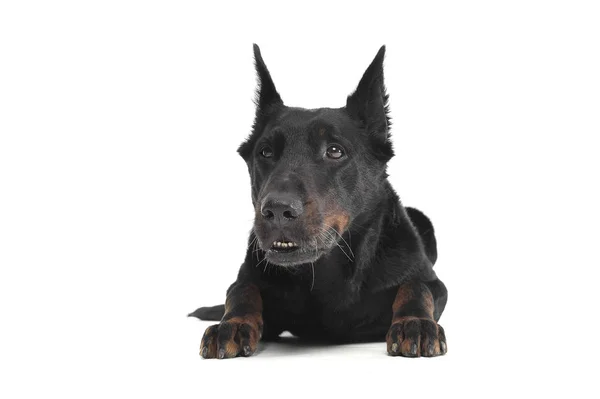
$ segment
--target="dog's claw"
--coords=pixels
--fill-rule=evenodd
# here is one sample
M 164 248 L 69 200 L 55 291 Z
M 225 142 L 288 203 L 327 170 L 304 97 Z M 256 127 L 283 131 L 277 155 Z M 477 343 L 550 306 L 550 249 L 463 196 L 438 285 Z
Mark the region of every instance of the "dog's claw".
M 430 319 L 420 319 L 413 317 L 393 324 L 390 328 L 386 337 L 386 341 L 389 354 L 393 356 L 399 355 L 405 357 L 413 358 L 420 357 L 434 357 L 444 355 L 447 349 L 444 332 L 441 326 L 437 325 L 436 322 Z M 412 331 L 405 326 L 419 328 Z M 415 326 L 418 322 L 421 326 Z M 418 334 L 412 332 L 418 330 Z
M 220 359 L 224 359 L 225 355 L 225 349 L 220 349 L 218 352 L 218 358 Z
M 416 355 L 417 353 L 417 347 L 416 343 L 413 343 L 411 346 L 410 350 L 410 354 L 412 355 Z
M 435 350 L 433 343 L 432 345 L 431 343 L 428 347 L 428 355 L 431 356 L 434 354 Z
M 250 356 L 252 354 L 252 350 L 251 350 L 250 346 L 247 346 L 247 345 L 243 347 L 243 352 L 244 356 Z

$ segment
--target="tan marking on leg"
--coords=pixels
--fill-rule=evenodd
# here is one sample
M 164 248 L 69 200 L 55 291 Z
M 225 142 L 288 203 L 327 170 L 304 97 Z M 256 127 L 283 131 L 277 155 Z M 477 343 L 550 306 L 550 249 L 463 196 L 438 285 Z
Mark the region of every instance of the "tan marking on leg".
M 262 322 L 262 316 L 257 313 L 249 314 L 242 317 L 240 316 L 234 317 L 225 321 L 232 324 L 240 325 L 245 324 L 249 325 L 253 329 L 260 330 L 260 326 Z
M 403 318 L 398 318 L 395 316 L 402 307 L 412 300 L 419 299 L 421 304 L 422 308 L 433 321 L 434 307 L 433 296 L 428 289 L 421 293 L 420 298 L 416 298 L 414 290 L 415 288 L 413 283 L 406 283 L 399 287 L 396 297 L 392 306 L 393 315 L 392 324 L 399 322 Z
M 434 310 L 434 305 L 432 293 L 428 290 L 424 296 L 423 301 L 424 308 L 432 320 L 433 320 Z

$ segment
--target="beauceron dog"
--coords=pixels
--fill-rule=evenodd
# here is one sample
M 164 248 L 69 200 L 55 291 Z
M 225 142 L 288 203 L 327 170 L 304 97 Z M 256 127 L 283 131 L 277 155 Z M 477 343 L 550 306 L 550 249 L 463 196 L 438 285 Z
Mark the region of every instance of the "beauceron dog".
M 246 255 L 236 280 L 228 289 L 224 305 L 199 309 L 189 315 L 205 320 L 220 320 L 219 324 L 207 327 L 201 342 L 200 353 L 203 358 L 229 358 L 253 355 L 260 340 L 274 340 L 285 330 L 300 338 L 338 343 L 374 341 L 387 341 L 387 354 L 411 357 L 443 355 L 447 350 L 444 329 L 437 323 L 447 302 L 447 290 L 432 268 L 437 258 L 436 241 L 431 221 L 417 209 L 405 208 L 388 180 L 386 165 L 394 154 L 390 138 L 390 117 L 383 73 L 385 46 L 381 48 L 361 79 L 354 93 L 348 96 L 345 107 L 306 109 L 284 105 L 261 55 L 259 47 L 254 44 L 254 57 L 258 80 L 255 118 L 251 134 L 237 150 L 247 164 L 251 179 L 251 196 L 256 216 Z

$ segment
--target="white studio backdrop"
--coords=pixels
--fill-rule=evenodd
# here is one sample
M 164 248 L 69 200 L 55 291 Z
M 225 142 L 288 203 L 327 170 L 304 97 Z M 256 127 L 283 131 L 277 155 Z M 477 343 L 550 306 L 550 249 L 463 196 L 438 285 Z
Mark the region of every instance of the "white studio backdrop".
M 403 395 L 489 397 L 545 395 L 598 397 L 595 379 L 597 317 L 598 147 L 600 97 L 599 10 L 597 3 L 573 1 L 298 3 L 270 2 L 4 2 L 0 3 L 0 397 L 248 397 L 351 395 Z M 341 106 L 382 44 L 387 44 L 386 82 L 390 95 L 396 156 L 389 165 L 390 180 L 406 205 L 418 207 L 431 217 L 437 233 L 440 257 L 435 269 L 449 289 L 449 303 L 440 322 L 448 334 L 449 354 L 435 359 L 402 359 L 386 357 L 384 343 L 328 347 L 268 344 L 256 358 L 203 362 L 197 352 L 206 323 L 184 317 L 198 306 L 222 303 L 243 259 L 253 215 L 246 166 L 235 150 L 251 129 L 255 83 L 251 43 L 257 42 L 285 104 L 304 107 Z

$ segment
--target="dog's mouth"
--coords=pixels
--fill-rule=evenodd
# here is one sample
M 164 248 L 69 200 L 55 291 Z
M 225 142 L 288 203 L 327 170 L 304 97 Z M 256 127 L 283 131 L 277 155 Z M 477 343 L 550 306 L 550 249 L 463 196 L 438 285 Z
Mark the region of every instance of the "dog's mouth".
M 278 253 L 291 253 L 300 249 L 299 245 L 296 242 L 292 241 L 287 241 L 281 240 L 283 241 L 274 241 L 270 248 L 270 250 Z
M 318 248 L 315 246 L 309 245 L 303 241 L 296 241 L 286 238 L 281 238 L 272 242 L 265 251 L 265 256 L 269 263 L 282 266 L 293 266 L 316 261 L 324 252 L 324 248 Z

